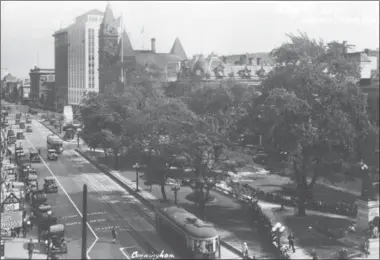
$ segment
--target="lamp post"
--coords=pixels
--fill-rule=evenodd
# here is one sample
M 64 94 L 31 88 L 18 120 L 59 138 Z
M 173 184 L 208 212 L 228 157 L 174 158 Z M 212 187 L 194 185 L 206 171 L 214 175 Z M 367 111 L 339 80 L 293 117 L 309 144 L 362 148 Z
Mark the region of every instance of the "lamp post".
M 132 167 L 135 169 L 136 173 L 136 192 L 139 192 L 139 173 L 140 169 L 144 168 L 146 166 L 142 165 L 141 166 L 138 162 Z
M 80 129 L 79 127 L 77 130 L 77 147 L 79 150 L 80 138 L 79 137 L 82 131 L 81 127 Z
M 174 197 L 175 201 L 174 202 L 176 206 L 177 204 L 177 196 L 178 192 L 180 189 L 180 183 L 177 181 L 176 181 L 172 188 L 170 189 L 172 189 L 174 193 Z

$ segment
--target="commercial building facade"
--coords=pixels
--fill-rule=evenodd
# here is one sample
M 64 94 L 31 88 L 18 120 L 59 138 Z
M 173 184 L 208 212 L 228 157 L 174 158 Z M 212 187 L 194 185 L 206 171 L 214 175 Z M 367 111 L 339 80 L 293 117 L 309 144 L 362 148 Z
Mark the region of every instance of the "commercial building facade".
M 92 10 L 76 18 L 76 22 L 67 28 L 68 52 L 68 103 L 70 105 L 79 105 L 84 93 L 90 91 L 99 92 L 99 76 L 98 71 L 99 67 L 98 48 L 98 38 L 99 28 L 103 18 L 103 13 L 97 10 Z
M 56 31 L 53 35 L 55 42 L 54 46 L 55 54 L 54 52 L 55 62 L 55 99 L 54 106 L 58 111 L 62 111 L 64 106 L 68 104 L 68 50 L 69 46 L 68 41 L 68 33 L 67 29 Z
M 30 76 L 30 97 L 31 101 L 35 102 L 47 107 L 53 107 L 54 102 L 55 84 L 55 69 L 42 69 L 35 66 L 34 69 L 31 69 L 29 74 Z

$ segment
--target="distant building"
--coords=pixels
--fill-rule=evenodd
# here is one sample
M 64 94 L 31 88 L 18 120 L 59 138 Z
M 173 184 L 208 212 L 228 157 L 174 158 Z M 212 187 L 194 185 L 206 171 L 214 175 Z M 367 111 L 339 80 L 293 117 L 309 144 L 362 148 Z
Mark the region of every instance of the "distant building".
M 99 88 L 100 92 L 104 92 L 104 88 L 121 80 L 122 68 L 125 73 L 128 68 L 132 68 L 135 66 L 147 66 L 154 65 L 159 69 L 163 71 L 167 71 L 167 66 L 178 67 L 181 61 L 187 59 L 186 54 L 180 40 L 176 38 L 169 53 L 159 53 L 156 49 L 156 39 L 152 37 L 151 42 L 150 50 L 134 50 L 126 31 L 120 32 L 120 18 L 115 19 L 110 4 L 108 4 L 104 16 L 103 21 L 100 27 L 99 36 Z M 122 55 L 124 61 L 122 66 L 121 61 Z M 125 76 L 123 72 L 123 81 Z
M 42 69 L 35 66 L 34 69 L 31 69 L 29 74 L 30 76 L 30 99 L 35 102 L 39 102 L 42 105 L 50 108 L 54 108 L 55 78 L 55 69 Z
M 24 102 L 29 102 L 30 100 L 30 92 L 31 88 L 30 79 L 25 79 L 22 81 L 21 88 L 21 100 Z
M 15 100 L 17 99 L 18 95 L 19 80 L 15 77 L 8 73 L 1 81 L 1 93 L 3 97 L 7 97 L 12 99 Z
M 93 9 L 86 13 L 77 17 L 75 23 L 54 33 L 55 41 L 55 62 L 57 90 L 57 101 L 56 106 L 62 109 L 66 105 L 79 105 L 84 92 L 92 91 L 99 92 L 99 78 L 98 74 L 99 66 L 98 49 L 99 51 L 98 43 L 100 25 L 103 19 L 103 14 L 100 10 Z
M 55 103 L 54 105 L 57 110 L 62 110 L 64 106 L 68 104 L 68 75 L 69 70 L 68 66 L 69 56 L 68 29 L 64 29 L 54 32 L 53 36 L 55 39 L 54 51 L 55 63 Z

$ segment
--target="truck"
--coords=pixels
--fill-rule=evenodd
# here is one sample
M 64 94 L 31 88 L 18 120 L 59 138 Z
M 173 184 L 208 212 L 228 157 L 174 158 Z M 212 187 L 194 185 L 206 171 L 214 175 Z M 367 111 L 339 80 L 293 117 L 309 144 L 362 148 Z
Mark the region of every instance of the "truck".
M 63 140 L 59 137 L 56 135 L 52 134 L 47 137 L 47 149 L 55 149 L 58 154 L 62 153 L 63 151 Z

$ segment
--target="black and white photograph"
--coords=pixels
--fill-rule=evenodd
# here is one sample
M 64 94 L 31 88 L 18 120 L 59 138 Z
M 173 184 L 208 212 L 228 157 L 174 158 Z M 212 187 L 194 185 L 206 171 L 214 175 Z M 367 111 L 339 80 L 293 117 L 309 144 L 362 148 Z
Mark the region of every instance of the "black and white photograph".
M 379 259 L 379 1 L 1 1 L 0 153 L 1 259 L 253 259 Z

